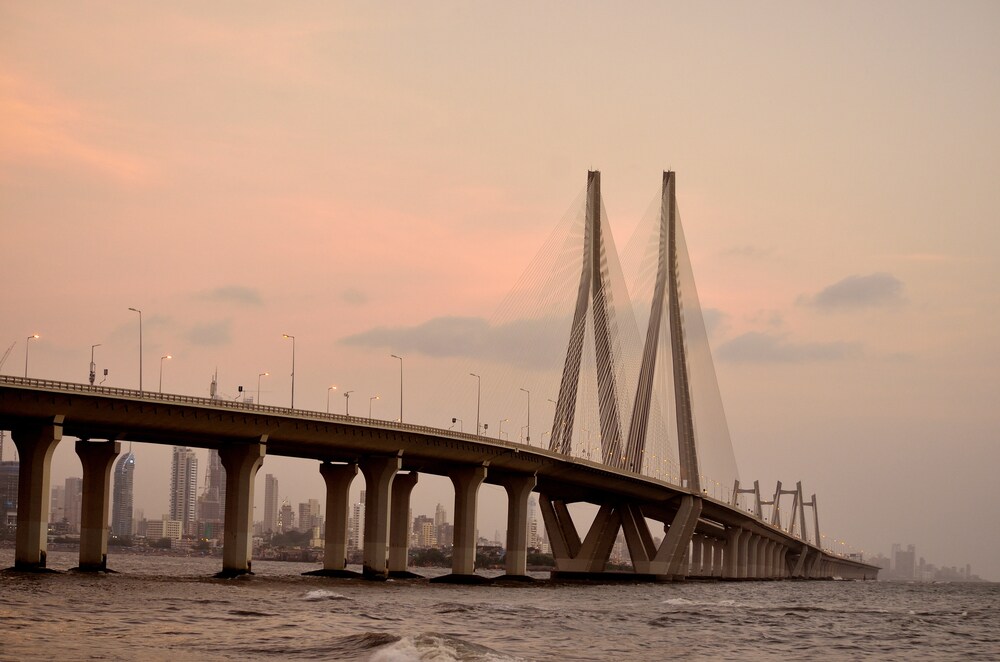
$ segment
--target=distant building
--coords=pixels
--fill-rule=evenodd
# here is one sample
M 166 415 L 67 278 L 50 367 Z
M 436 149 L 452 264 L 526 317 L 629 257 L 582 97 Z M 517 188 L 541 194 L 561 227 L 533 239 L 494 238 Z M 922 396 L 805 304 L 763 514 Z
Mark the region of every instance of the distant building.
M 65 479 L 64 486 L 64 517 L 68 524 L 67 531 L 71 533 L 79 533 L 81 524 L 82 502 L 82 478 L 78 477 L 70 477 Z
M 64 507 L 65 499 L 65 487 L 61 485 L 52 487 L 50 503 L 50 515 L 49 522 L 50 526 L 55 526 L 63 523 L 65 516 L 65 511 Z
M 0 461 L 0 525 L 7 526 L 15 526 L 17 514 L 19 465 L 19 461 Z
M 425 515 L 419 515 L 412 521 L 413 541 L 414 546 L 418 548 L 430 548 L 438 546 L 437 533 L 437 528 L 435 525 L 435 520 Z
M 316 499 L 311 499 L 307 502 L 299 504 L 298 523 L 298 530 L 303 531 L 311 531 L 316 528 L 322 529 L 323 521 L 321 514 L 319 501 Z
M 349 520 L 348 545 L 348 550 L 359 550 L 363 549 L 364 537 L 365 511 L 364 507 L 366 496 L 366 491 L 361 489 L 359 501 L 353 504 Z
M 278 486 L 278 480 L 271 474 L 266 474 L 265 479 L 264 502 L 264 508 L 263 531 L 266 533 L 275 533 L 279 532 L 278 523 L 279 507 Z
M 170 487 L 169 520 L 181 521 L 184 534 L 196 534 L 197 475 L 198 471 L 198 464 L 197 457 L 193 449 L 186 447 L 174 447 Z
M 279 512 L 279 518 L 278 529 L 280 533 L 287 533 L 296 530 L 295 518 L 295 514 L 290 504 L 284 502 Z
M 116 461 L 113 471 L 113 489 L 111 527 L 112 534 L 119 536 L 131 536 L 134 532 L 133 524 L 134 520 L 134 481 L 135 459 L 134 454 L 130 450 Z
M 174 540 L 181 540 L 183 536 L 184 523 L 178 520 L 172 519 L 165 515 L 161 520 L 150 520 L 146 521 L 146 526 L 145 535 L 148 540 L 159 540 L 164 538 L 168 538 Z
M 224 529 L 225 507 L 226 475 L 217 449 L 210 449 L 204 489 L 198 500 L 198 512 L 199 532 L 200 536 L 211 539 L 216 538 L 221 538 Z

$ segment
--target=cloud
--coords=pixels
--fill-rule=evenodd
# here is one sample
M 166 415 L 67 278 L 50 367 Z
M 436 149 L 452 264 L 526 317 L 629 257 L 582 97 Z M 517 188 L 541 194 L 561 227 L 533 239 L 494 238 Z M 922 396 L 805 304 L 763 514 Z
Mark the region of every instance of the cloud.
M 363 305 L 369 301 L 368 295 L 360 290 L 353 288 L 343 290 L 340 294 L 340 298 L 343 302 L 354 305 Z
M 226 320 L 220 322 L 203 324 L 194 326 L 185 334 L 187 339 L 193 344 L 203 346 L 217 346 L 229 344 L 231 341 L 231 320 Z
M 701 310 L 706 332 L 709 336 L 713 336 L 716 332 L 721 330 L 729 317 L 725 313 L 718 309 L 712 308 L 704 308 Z
M 790 342 L 783 336 L 758 332 L 747 332 L 723 344 L 717 352 L 720 359 L 731 362 L 793 363 L 812 361 L 825 361 L 852 358 L 861 355 L 861 349 L 858 344 L 841 342 L 817 343 L 798 343 Z
M 225 302 L 251 306 L 260 306 L 263 302 L 261 295 L 256 289 L 233 285 L 217 288 L 200 294 L 198 298 L 218 302 Z
M 515 321 L 494 326 L 484 319 L 471 317 L 439 317 L 415 326 L 405 327 L 379 327 L 343 338 L 340 342 L 347 345 L 388 348 L 401 352 L 412 351 L 435 357 L 470 357 L 508 362 L 531 368 L 549 368 L 562 362 L 570 325 L 568 318 L 554 317 Z
M 825 288 L 813 296 L 800 297 L 799 303 L 827 310 L 841 310 L 876 307 L 895 305 L 903 302 L 903 283 L 891 274 L 882 272 L 864 276 L 854 275 L 846 278 Z

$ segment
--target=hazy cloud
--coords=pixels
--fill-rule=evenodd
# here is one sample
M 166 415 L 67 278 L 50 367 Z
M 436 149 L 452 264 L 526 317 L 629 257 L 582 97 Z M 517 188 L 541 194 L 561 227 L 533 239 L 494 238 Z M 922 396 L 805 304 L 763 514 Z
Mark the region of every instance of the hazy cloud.
M 367 303 L 369 299 L 368 295 L 360 290 L 352 288 L 341 291 L 340 298 L 343 302 L 354 305 L 361 305 Z
M 233 285 L 214 289 L 200 294 L 199 298 L 212 301 L 234 303 L 242 305 L 255 306 L 262 305 L 263 301 L 259 291 L 255 289 L 241 286 Z
M 720 310 L 713 308 L 702 308 L 702 314 L 706 332 L 710 337 L 722 328 L 728 317 L 725 313 Z
M 203 346 L 218 346 L 228 344 L 231 340 L 231 320 L 226 320 L 220 322 L 203 324 L 194 326 L 185 334 L 187 339 L 193 344 Z
M 412 351 L 439 357 L 472 357 L 510 362 L 527 367 L 546 368 L 561 363 L 569 333 L 569 319 L 553 317 L 515 321 L 499 325 L 491 325 L 486 319 L 470 317 L 439 317 L 415 326 L 403 327 L 379 327 L 343 338 L 340 342 L 348 345 L 389 348 L 403 352 Z
M 876 273 L 864 276 L 854 275 L 846 278 L 825 288 L 814 295 L 800 298 L 800 303 L 822 309 L 833 310 L 879 307 L 898 304 L 903 301 L 903 282 L 888 273 Z
M 861 352 L 860 346 L 855 343 L 834 342 L 826 343 L 793 343 L 782 336 L 758 332 L 747 332 L 725 343 L 718 350 L 718 355 L 721 360 L 736 362 L 792 363 L 811 361 L 837 360 L 859 356 Z

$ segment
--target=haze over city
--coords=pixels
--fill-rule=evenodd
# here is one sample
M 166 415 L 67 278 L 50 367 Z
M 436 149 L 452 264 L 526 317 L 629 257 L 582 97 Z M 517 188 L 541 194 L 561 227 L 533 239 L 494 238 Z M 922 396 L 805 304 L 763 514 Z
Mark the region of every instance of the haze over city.
M 781 3 L 780 5 L 638 3 L 626 9 L 558 3 L 297 6 L 218 4 L 42 6 L 6 4 L 0 10 L 0 301 L 0 353 L 16 342 L 2 373 L 86 383 L 92 347 L 105 386 L 139 387 L 138 309 L 143 311 L 143 387 L 167 392 L 206 396 L 214 373 L 226 399 L 250 392 L 264 404 L 287 405 L 291 397 L 291 344 L 283 335 L 295 335 L 295 408 L 342 412 L 348 390 L 353 413 L 393 420 L 399 413 L 399 363 L 391 354 L 405 357 L 405 421 L 448 428 L 453 417 L 474 421 L 476 400 L 463 344 L 442 348 L 439 335 L 484 325 L 583 188 L 587 169 L 601 169 L 607 213 L 622 246 L 657 192 L 662 169 L 677 170 L 679 203 L 742 479 L 797 482 L 818 495 L 822 529 L 867 554 L 910 543 L 938 565 L 971 565 L 979 576 L 998 581 L 998 367 L 1000 155 L 1000 10 L 995 3 Z M 136 444 L 136 507 L 152 518 L 166 512 L 171 448 Z M 272 473 L 292 505 L 324 495 L 316 462 L 268 456 L 257 481 Z M 423 475 L 412 496 L 415 515 L 452 499 L 448 480 Z M 480 531 L 488 537 L 505 526 L 500 488 L 483 486 Z M 54 456 L 53 485 L 81 471 L 71 443 L 62 442 Z M 522 416 L 483 401 L 483 420 L 491 421 Z

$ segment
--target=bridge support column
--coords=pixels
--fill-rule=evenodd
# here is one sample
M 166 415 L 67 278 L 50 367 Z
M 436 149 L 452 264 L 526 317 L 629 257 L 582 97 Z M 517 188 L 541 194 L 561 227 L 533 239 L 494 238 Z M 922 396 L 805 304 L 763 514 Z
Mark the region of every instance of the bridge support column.
M 527 579 L 526 566 L 528 515 L 528 501 L 531 493 L 537 483 L 535 475 L 525 476 L 508 475 L 499 480 L 508 495 L 508 509 L 505 566 L 505 578 Z
M 389 576 L 395 578 L 416 578 L 420 576 L 408 571 L 409 527 L 410 498 L 412 490 L 418 481 L 419 475 L 415 470 L 410 472 L 397 474 L 393 480 L 391 491 L 392 502 L 391 506 L 389 552 Z
M 727 536 L 727 541 L 724 556 L 724 577 L 730 579 L 736 579 L 740 577 L 740 569 L 739 562 L 741 546 L 741 538 L 743 538 L 743 531 L 739 528 L 733 527 L 726 530 Z
M 81 439 L 75 443 L 75 450 L 81 461 L 83 471 L 79 560 L 78 571 L 107 571 L 110 478 L 113 462 L 120 452 L 120 443 L 116 441 L 97 442 Z
M 680 506 L 668 529 L 661 545 L 651 566 L 654 574 L 660 574 L 683 579 L 683 563 L 687 554 L 692 536 L 702 509 L 702 503 L 700 499 L 693 496 L 683 496 Z
M 713 549 L 712 572 L 713 577 L 719 578 L 724 576 L 724 544 L 722 540 L 718 539 L 713 539 Z
M 339 464 L 324 462 L 320 464 L 320 473 L 324 480 L 326 489 L 326 507 L 324 565 L 322 570 L 305 574 L 314 574 L 328 576 L 357 576 L 354 572 L 346 570 L 347 540 L 349 513 L 349 493 L 350 487 L 358 471 L 357 463 Z
M 385 580 L 388 575 L 388 548 L 391 487 L 394 479 L 401 466 L 401 458 L 397 455 L 389 457 L 380 457 L 376 456 L 364 458 L 359 465 L 366 481 L 364 541 L 363 562 L 363 576 L 367 579 Z
M 751 576 L 749 573 L 749 551 L 753 534 L 749 531 L 744 530 L 743 534 L 740 538 L 740 544 L 738 560 L 738 577 L 741 579 L 746 579 Z
M 704 536 L 697 534 L 692 534 L 691 545 L 691 557 L 688 572 L 688 576 L 702 576 L 704 571 Z
M 58 415 L 40 425 L 12 430 L 12 439 L 18 451 L 19 457 L 18 499 L 15 560 L 14 569 L 31 571 L 44 569 L 46 565 L 48 520 L 50 505 L 50 474 L 52 453 L 62 437 L 63 415 Z
M 255 477 L 263 462 L 266 452 L 267 435 L 262 435 L 259 441 L 244 445 L 228 444 L 221 447 L 218 452 L 226 477 L 225 514 L 223 548 L 223 570 L 216 576 L 229 577 L 252 573 L 252 541 L 254 494 Z
M 455 469 L 449 475 L 455 490 L 455 514 L 452 569 L 452 574 L 434 579 L 441 582 L 454 583 L 475 583 L 489 581 L 475 574 L 476 538 L 476 520 L 479 489 L 487 474 L 487 466 L 472 466 Z
M 775 579 L 774 568 L 774 549 L 775 543 L 770 540 L 765 540 L 763 550 L 763 578 L 770 579 Z
M 552 548 L 556 569 L 551 575 L 569 577 L 602 573 L 613 548 L 618 531 L 622 524 L 621 514 L 611 505 L 601 506 L 584 540 L 581 542 L 565 502 L 550 500 L 546 495 L 539 495 L 539 505 Z M 630 544 L 630 550 L 636 572 L 642 573 L 643 552 L 634 551 Z M 646 530 L 650 548 L 653 542 Z M 626 540 L 629 534 L 626 528 Z
M 759 550 L 761 539 L 755 534 L 751 533 L 749 537 L 746 578 L 751 579 L 755 579 L 759 577 L 759 568 L 758 564 L 759 558 Z

